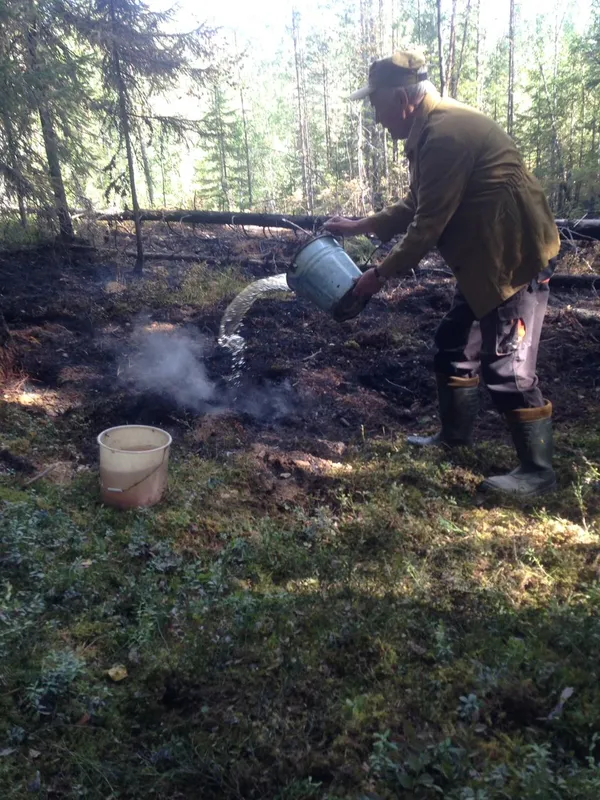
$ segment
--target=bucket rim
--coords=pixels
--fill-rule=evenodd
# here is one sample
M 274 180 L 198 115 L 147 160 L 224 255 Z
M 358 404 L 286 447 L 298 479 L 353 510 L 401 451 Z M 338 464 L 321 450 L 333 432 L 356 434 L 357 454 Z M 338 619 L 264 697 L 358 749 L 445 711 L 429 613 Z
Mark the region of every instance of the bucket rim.
M 301 252 L 306 248 L 315 242 L 324 239 L 331 239 L 340 246 L 338 241 L 336 237 L 332 234 L 328 232 L 323 232 L 311 237 L 308 241 L 303 242 L 298 248 L 295 253 L 293 259 L 293 265 L 295 266 L 296 260 Z
M 166 449 L 171 446 L 173 440 L 171 435 L 166 431 L 156 426 L 132 424 L 130 425 L 122 425 L 116 426 L 103 430 L 96 438 L 98 445 L 102 448 L 118 453 L 138 454 L 158 452 Z M 167 443 L 150 449 L 140 450 L 123 450 L 119 448 L 110 446 L 102 441 L 102 437 L 114 431 L 133 428 L 157 431 L 163 434 L 167 437 Z

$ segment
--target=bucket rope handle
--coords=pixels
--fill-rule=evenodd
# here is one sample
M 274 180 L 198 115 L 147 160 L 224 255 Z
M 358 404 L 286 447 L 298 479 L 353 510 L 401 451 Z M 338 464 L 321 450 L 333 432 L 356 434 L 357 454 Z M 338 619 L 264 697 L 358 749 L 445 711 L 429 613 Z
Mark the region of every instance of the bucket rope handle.
M 130 491 L 135 488 L 146 480 L 158 471 L 164 463 L 167 448 L 163 448 L 163 456 L 161 462 L 146 475 L 142 478 L 131 485 L 125 489 L 122 489 L 114 487 L 104 487 L 106 492 L 121 493 L 125 493 Z
M 367 260 L 361 266 L 364 270 L 364 268 L 369 266 L 376 252 L 382 247 L 384 243 L 382 242 L 374 248 L 370 254 Z

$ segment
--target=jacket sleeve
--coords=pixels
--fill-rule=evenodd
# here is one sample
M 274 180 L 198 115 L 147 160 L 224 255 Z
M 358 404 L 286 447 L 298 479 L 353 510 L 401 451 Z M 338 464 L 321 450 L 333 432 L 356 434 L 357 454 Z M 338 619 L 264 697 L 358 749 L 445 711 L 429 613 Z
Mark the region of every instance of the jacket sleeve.
M 386 242 L 396 235 L 405 233 L 413 220 L 415 213 L 415 205 L 413 196 L 411 192 L 401 201 L 382 210 L 369 218 L 372 225 L 373 232 L 382 242 Z
M 401 276 L 417 266 L 420 261 L 435 245 L 460 204 L 473 169 L 475 157 L 471 149 L 455 136 L 431 136 L 420 146 L 418 168 L 419 180 L 416 192 L 416 211 L 404 237 L 390 253 L 378 268 L 381 275 L 386 277 Z

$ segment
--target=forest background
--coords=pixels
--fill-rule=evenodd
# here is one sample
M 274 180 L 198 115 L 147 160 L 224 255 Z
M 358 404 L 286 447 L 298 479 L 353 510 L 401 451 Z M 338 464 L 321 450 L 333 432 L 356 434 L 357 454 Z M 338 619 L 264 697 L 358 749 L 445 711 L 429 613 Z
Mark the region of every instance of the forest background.
M 15 228 L 51 226 L 71 236 L 73 210 L 144 207 L 185 208 L 319 214 L 326 213 L 365 214 L 402 196 L 408 185 L 402 146 L 375 124 L 369 103 L 349 103 L 346 96 L 364 81 L 371 61 L 406 45 L 421 45 L 428 55 L 431 78 L 442 92 L 477 107 L 498 121 L 516 139 L 528 165 L 542 181 L 557 217 L 593 215 L 600 211 L 598 192 L 600 149 L 600 0 L 576 0 L 570 3 L 508 0 L 333 0 L 302 3 L 302 9 L 269 0 L 256 5 L 224 0 L 217 10 L 186 2 L 175 8 L 129 0 L 5 0 L 0 5 L 0 195 L 5 218 Z

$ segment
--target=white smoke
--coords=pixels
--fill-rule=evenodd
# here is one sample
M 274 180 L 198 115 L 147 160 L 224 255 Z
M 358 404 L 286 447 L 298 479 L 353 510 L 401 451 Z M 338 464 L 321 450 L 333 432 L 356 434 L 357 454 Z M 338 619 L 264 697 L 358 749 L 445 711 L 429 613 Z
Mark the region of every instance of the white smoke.
M 224 413 L 231 410 L 244 413 L 255 419 L 275 421 L 285 417 L 293 410 L 290 401 L 291 387 L 288 382 L 278 386 L 267 384 L 256 386 L 240 385 L 244 361 L 240 363 L 232 352 L 231 374 L 222 376 L 227 380 L 226 385 L 216 383 L 208 377 L 204 362 L 208 350 L 212 345 L 193 328 L 182 329 L 169 324 L 153 323 L 145 320 L 138 322 L 131 339 L 131 349 L 119 365 L 119 377 L 122 384 L 133 393 L 147 393 L 161 396 L 183 410 L 198 413 Z M 234 335 L 232 339 L 241 338 Z
M 140 391 L 150 391 L 168 398 L 180 407 L 196 411 L 204 410 L 215 394 L 215 384 L 208 378 L 203 361 L 205 350 L 204 340 L 193 330 L 153 330 L 151 325 L 137 328 L 133 338 L 135 349 L 120 370 L 123 380 L 133 389 Z

